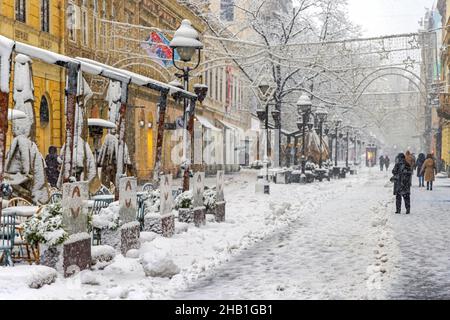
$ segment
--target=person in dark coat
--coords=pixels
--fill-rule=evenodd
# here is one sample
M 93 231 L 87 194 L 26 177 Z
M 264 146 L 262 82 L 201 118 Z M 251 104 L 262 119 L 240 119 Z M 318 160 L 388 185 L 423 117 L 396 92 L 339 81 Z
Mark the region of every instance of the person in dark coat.
M 400 214 L 401 210 L 402 198 L 403 197 L 405 205 L 406 210 L 406 214 L 410 214 L 410 200 L 412 169 L 410 165 L 406 160 L 405 155 L 402 153 L 398 155 L 398 161 L 394 167 L 392 172 L 394 177 L 390 178 L 394 181 L 394 195 L 396 195 L 396 214 Z
M 385 168 L 386 166 L 386 171 L 388 171 L 390 166 L 390 160 L 388 156 L 386 155 L 384 160 Z
M 49 154 L 47 155 L 45 160 L 47 168 L 46 169 L 46 173 L 48 182 L 52 187 L 56 187 L 57 183 L 60 173 L 59 166 L 60 168 L 61 159 L 58 157 L 57 152 L 57 148 L 54 146 L 50 146 L 49 149 Z
M 381 155 L 379 159 L 380 171 L 383 171 L 384 169 L 384 157 L 382 156 Z
M 424 163 L 426 158 L 424 153 L 420 153 L 418 156 L 416 163 L 417 171 L 417 176 L 419 180 L 419 187 L 425 187 L 424 182 L 424 174 L 421 169 L 422 169 L 423 163 Z

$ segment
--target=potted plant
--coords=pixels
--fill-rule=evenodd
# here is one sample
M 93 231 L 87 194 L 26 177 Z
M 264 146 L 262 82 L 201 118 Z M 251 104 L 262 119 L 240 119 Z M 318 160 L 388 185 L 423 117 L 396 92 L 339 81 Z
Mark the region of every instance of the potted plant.
M 62 220 L 62 208 L 61 203 L 55 203 L 43 207 L 39 214 L 33 216 L 22 224 L 24 236 L 25 240 L 31 245 L 36 247 L 40 245 L 40 263 L 43 265 L 56 268 L 62 252 L 62 245 L 68 238 L 68 234 L 63 227 Z
M 189 190 L 184 192 L 177 196 L 175 200 L 175 209 L 178 210 L 178 218 L 179 222 L 190 223 L 194 221 L 193 206 L 193 195 L 192 191 Z
M 203 202 L 206 209 L 206 214 L 214 214 L 215 216 L 215 212 L 217 201 L 217 193 L 215 189 L 206 187 L 206 188 L 203 194 Z

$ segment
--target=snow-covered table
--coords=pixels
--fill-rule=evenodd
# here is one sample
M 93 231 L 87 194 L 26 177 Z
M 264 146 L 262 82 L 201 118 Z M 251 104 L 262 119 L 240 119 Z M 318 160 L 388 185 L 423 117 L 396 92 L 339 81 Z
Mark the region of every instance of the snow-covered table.
M 110 200 L 114 201 L 115 197 L 114 195 L 97 195 L 92 197 L 92 200 Z
M 7 216 L 16 214 L 15 215 L 19 217 L 31 217 L 37 213 L 40 207 L 38 206 L 18 206 L 14 207 L 9 207 L 2 210 L 2 215 Z

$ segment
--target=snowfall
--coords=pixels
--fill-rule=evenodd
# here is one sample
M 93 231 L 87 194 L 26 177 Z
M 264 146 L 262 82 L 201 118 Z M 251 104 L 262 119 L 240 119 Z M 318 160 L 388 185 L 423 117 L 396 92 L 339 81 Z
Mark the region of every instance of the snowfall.
M 125 257 L 106 246 L 93 247 L 94 267 L 67 279 L 52 269 L 41 266 L 17 265 L 13 267 L 0 267 L 0 299 L 391 299 L 450 299 L 450 239 L 447 234 L 450 229 L 450 179 L 439 175 L 433 192 L 418 188 L 415 176 L 412 194 L 412 211 L 410 215 L 395 215 L 394 200 L 389 175 L 374 168 L 362 168 L 357 175 L 329 182 L 307 184 L 271 185 L 271 195 L 255 194 L 256 172 L 245 170 L 238 174 L 226 176 L 225 198 L 227 202 L 226 223 L 214 223 L 210 217 L 206 225 L 199 228 L 192 225 L 177 223 L 177 234 L 172 238 L 164 238 L 152 233 L 141 233 L 141 249 L 129 251 Z M 213 185 L 213 180 L 207 179 L 208 184 Z

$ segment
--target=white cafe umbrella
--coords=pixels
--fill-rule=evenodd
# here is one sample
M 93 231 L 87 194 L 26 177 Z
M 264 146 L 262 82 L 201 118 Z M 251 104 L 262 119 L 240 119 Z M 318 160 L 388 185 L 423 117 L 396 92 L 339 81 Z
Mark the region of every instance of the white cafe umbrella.
M 117 127 L 115 123 L 103 119 L 95 118 L 89 118 L 88 121 L 88 126 L 96 126 L 104 128 L 113 129 L 114 129 Z
M 8 120 L 10 120 L 23 119 L 27 117 L 26 113 L 22 111 L 18 110 L 10 109 L 8 109 Z

